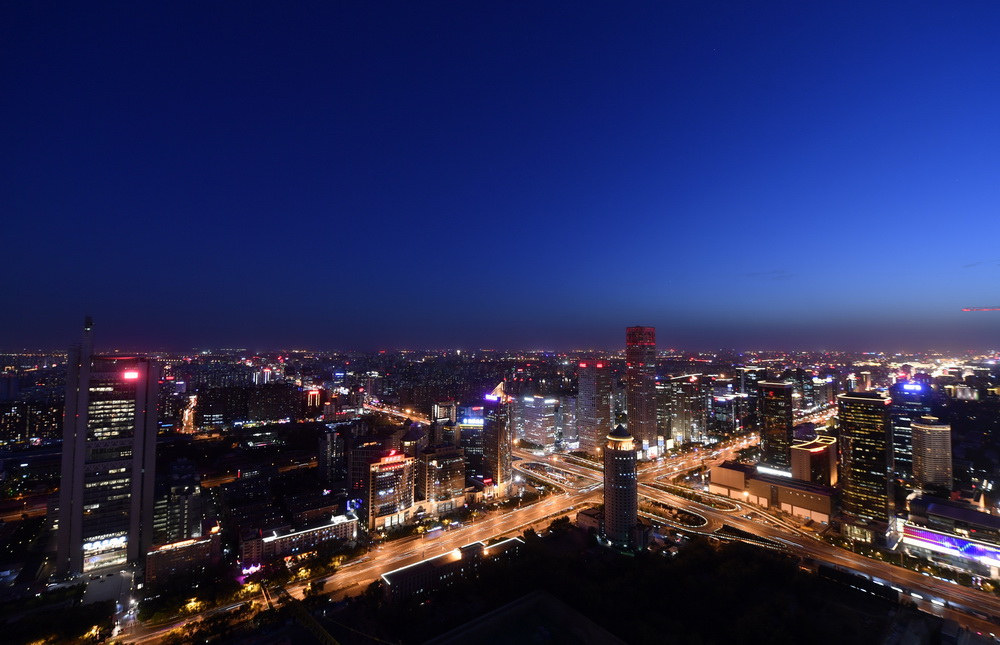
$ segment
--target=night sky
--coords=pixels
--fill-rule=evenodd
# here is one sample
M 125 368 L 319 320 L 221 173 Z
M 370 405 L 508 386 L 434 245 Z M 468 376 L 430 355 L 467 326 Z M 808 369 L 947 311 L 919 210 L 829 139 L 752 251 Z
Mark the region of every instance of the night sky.
M 712 2 L 693 0 L 650 4 L 538 2 L 94 3 L 6 2 L 0 10 L 0 238 L 2 253 L 0 348 L 65 347 L 75 338 L 84 313 L 96 317 L 99 346 L 371 349 L 401 347 L 622 347 L 626 324 L 655 324 L 660 347 L 784 347 L 882 349 L 1000 347 L 1000 313 L 961 313 L 961 306 L 1000 306 L 1000 4 L 994 2 Z

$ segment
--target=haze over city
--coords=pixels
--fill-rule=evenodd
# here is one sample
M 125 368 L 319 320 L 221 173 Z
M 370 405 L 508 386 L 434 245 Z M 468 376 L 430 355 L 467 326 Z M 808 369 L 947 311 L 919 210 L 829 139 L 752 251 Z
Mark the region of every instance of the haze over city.
M 0 320 L 0 348 L 65 347 L 83 314 L 93 314 L 118 346 L 378 349 L 383 347 L 616 348 L 622 321 L 658 326 L 663 346 L 880 350 L 989 347 L 997 336 L 998 315 L 961 313 L 962 307 L 1000 304 L 997 205 L 1000 89 L 983 67 L 998 59 L 996 3 L 767 3 L 764 7 L 683 2 L 654 5 L 317 5 L 60 7 L 22 2 L 3 9 L 3 80 L 13 91 L 0 104 L 5 153 L 0 158 L 5 264 L 4 301 L 18 305 Z

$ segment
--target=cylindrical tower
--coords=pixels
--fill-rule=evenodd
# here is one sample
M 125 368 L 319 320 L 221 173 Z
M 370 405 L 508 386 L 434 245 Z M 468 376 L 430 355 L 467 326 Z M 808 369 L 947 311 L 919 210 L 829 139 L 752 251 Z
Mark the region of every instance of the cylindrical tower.
M 615 546 L 634 547 L 634 530 L 638 524 L 637 457 L 633 438 L 623 425 L 618 425 L 607 437 L 607 442 L 604 453 L 604 508 L 603 537 Z

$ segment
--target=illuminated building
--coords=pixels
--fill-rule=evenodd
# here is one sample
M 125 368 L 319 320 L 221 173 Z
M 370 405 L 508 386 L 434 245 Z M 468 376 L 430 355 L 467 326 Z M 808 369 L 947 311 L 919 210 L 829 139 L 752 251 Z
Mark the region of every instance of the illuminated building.
M 349 514 L 330 517 L 314 525 L 298 529 L 286 527 L 265 531 L 254 530 L 244 533 L 241 537 L 239 545 L 240 561 L 244 567 L 262 564 L 278 558 L 307 552 L 324 543 L 333 540 L 355 540 L 358 536 L 358 518 Z
M 709 432 L 717 437 L 730 438 L 743 434 L 748 430 L 747 425 L 749 421 L 749 396 L 745 394 L 734 393 L 732 394 L 716 395 L 712 398 L 712 402 L 709 423 Z
M 589 360 L 578 363 L 577 430 L 580 450 L 590 453 L 596 453 L 603 443 L 604 430 L 611 426 L 613 411 L 612 376 L 610 367 L 606 362 L 599 360 Z
M 633 438 L 623 425 L 618 425 L 608 436 L 603 455 L 604 469 L 604 507 L 602 537 L 613 545 L 626 548 L 638 547 L 636 532 L 639 527 L 638 506 L 637 453 Z
M 516 410 L 518 433 L 519 438 L 546 451 L 554 450 L 557 437 L 557 415 L 559 407 L 559 399 L 540 396 L 525 396 L 516 400 Z
M 758 408 L 759 382 L 766 381 L 768 376 L 766 368 L 758 366 L 741 366 L 736 368 L 736 377 L 734 381 L 734 386 L 737 393 L 747 395 L 749 399 L 748 411 L 750 416 L 748 420 L 747 430 L 759 430 Z
M 513 422 L 511 412 L 511 402 L 501 383 L 491 394 L 484 397 L 483 451 L 482 480 L 488 495 L 504 496 L 512 478 Z
M 323 481 L 328 483 L 346 479 L 347 463 L 346 447 L 350 444 L 350 440 L 352 423 L 348 422 L 327 424 L 327 430 L 320 435 L 319 444 L 318 469 Z
M 484 436 L 483 432 L 485 421 L 483 417 L 483 406 L 466 406 L 462 416 L 459 421 L 460 447 L 462 448 L 466 462 L 466 477 L 482 479 L 483 474 L 483 446 Z
M 985 512 L 981 512 L 962 503 L 938 498 L 921 496 L 908 500 L 908 520 L 904 525 L 902 541 L 905 548 L 914 555 L 942 562 L 946 565 L 966 570 L 975 575 L 983 575 L 995 579 L 1000 578 L 1000 518 Z
M 370 437 L 362 436 L 350 440 L 347 455 L 347 465 L 348 487 L 351 492 L 360 492 L 366 490 L 370 465 L 378 460 L 385 452 L 387 448 L 386 444 L 383 440 Z
M 853 517 L 886 523 L 889 518 L 888 477 L 888 425 L 890 400 L 877 393 L 851 393 L 838 395 L 839 446 L 841 459 L 840 481 L 843 511 Z
M 193 461 L 181 459 L 171 463 L 165 477 L 158 478 L 156 498 L 154 503 L 153 522 L 153 544 L 174 543 L 191 538 L 196 538 L 202 535 L 205 501 L 201 493 L 200 479 Z
M 929 385 L 917 382 L 901 381 L 892 385 L 889 390 L 891 400 L 890 411 L 891 441 L 890 468 L 899 477 L 909 481 L 913 474 L 912 423 L 921 417 L 930 415 L 933 392 Z
M 199 572 L 218 563 L 221 557 L 221 549 L 219 527 L 215 526 L 204 537 L 200 536 L 160 545 L 149 551 L 145 559 L 145 584 L 152 584 L 177 576 Z
M 457 423 L 457 412 L 458 404 L 454 401 L 434 402 L 432 409 L 431 421 L 434 423 L 445 423 L 449 422 L 453 423 Z
M 465 486 L 465 464 L 463 450 L 449 444 L 440 444 L 423 450 L 418 457 L 418 473 L 416 483 L 416 498 L 423 501 L 427 512 L 433 515 L 440 515 L 450 512 L 463 502 Z
M 556 441 L 563 449 L 574 450 L 579 449 L 578 422 L 578 404 L 577 397 L 571 396 L 559 396 L 558 401 L 558 406 L 556 410 Z
M 704 440 L 707 433 L 707 404 L 708 396 L 702 374 L 689 374 L 671 378 L 667 382 L 669 397 L 670 421 L 669 431 L 675 446 Z
M 793 478 L 797 480 L 816 483 L 832 487 L 837 485 L 838 475 L 837 441 L 835 437 L 824 435 L 818 435 L 815 439 L 793 445 L 791 451 L 791 473 Z
M 760 381 L 758 385 L 758 415 L 761 431 L 761 441 L 762 463 L 779 470 L 788 471 L 791 466 L 791 446 L 794 432 L 793 427 L 794 412 L 793 405 L 793 394 L 794 384 L 789 381 L 776 382 Z
M 387 454 L 369 466 L 368 483 L 363 501 L 366 520 L 366 527 L 369 532 L 401 525 L 410 522 L 414 504 L 415 474 L 415 460 L 391 449 Z
M 69 351 L 57 540 L 57 570 L 61 572 L 90 572 L 139 562 L 150 548 L 153 531 L 153 504 L 157 424 L 156 407 L 159 372 L 156 363 L 144 358 L 114 355 L 98 356 L 92 354 L 92 324 L 88 318 L 85 324 L 82 344 Z
M 937 417 L 925 416 L 912 422 L 913 472 L 914 482 L 919 486 L 934 485 L 950 490 L 953 483 L 951 433 L 951 425 L 939 423 Z
M 710 472 L 710 492 L 771 509 L 780 510 L 802 518 L 824 523 L 828 523 L 834 512 L 835 488 L 809 482 L 795 480 L 790 477 L 768 474 L 751 466 L 729 460 L 718 466 L 713 467 Z
M 655 327 L 634 326 L 626 329 L 626 400 L 627 420 L 629 431 L 638 443 L 641 450 L 656 454 L 658 447 L 656 396 L 656 356 Z
M 389 572 L 381 575 L 383 594 L 386 600 L 393 601 L 438 590 L 460 581 L 476 577 L 485 563 L 506 561 L 519 556 L 524 542 L 519 538 L 514 537 L 490 544 L 476 542 Z

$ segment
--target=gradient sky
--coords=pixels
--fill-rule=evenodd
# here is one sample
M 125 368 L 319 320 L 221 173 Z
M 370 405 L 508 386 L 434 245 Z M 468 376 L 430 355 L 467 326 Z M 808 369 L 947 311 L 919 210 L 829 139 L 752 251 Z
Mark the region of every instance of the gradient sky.
M 1000 305 L 1000 9 L 996 2 L 711 2 L 694 0 L 665 3 L 359 2 L 345 3 L 5 3 L 0 10 L 0 241 L 2 245 L 0 348 L 61 347 L 73 340 L 85 312 L 96 317 L 99 345 L 364 348 L 391 347 L 621 347 L 626 324 L 655 324 L 660 347 L 922 348 L 1000 346 L 1000 313 L 960 313 L 961 306 Z

